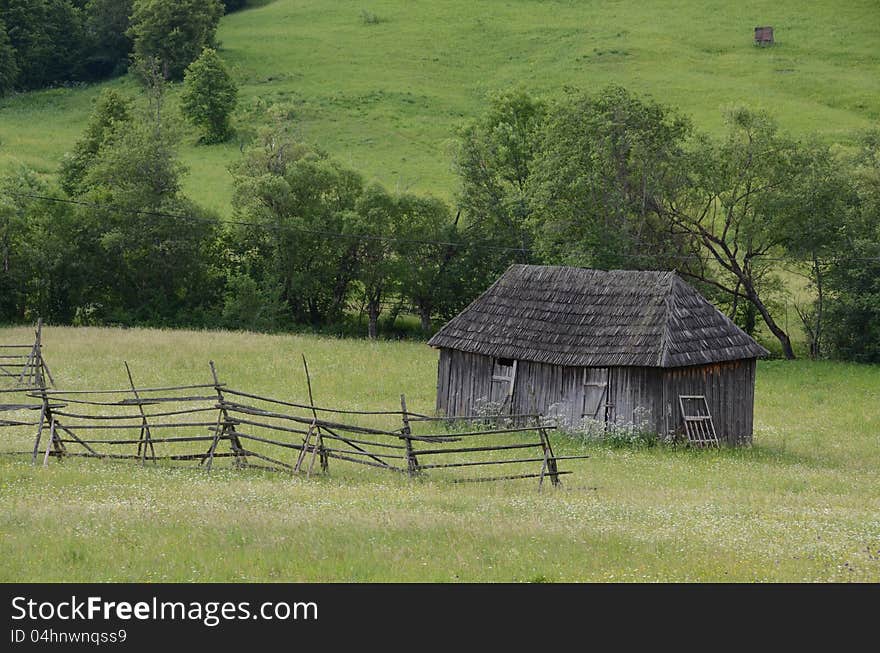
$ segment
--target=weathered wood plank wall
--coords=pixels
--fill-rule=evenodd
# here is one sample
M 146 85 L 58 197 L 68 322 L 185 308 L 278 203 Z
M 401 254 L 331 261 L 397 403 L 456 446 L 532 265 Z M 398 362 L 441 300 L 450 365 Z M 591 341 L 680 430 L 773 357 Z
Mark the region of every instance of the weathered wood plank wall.
M 491 392 L 492 361 L 491 357 L 441 348 L 438 369 L 438 383 L 437 408 L 441 413 L 451 416 L 475 414 L 479 401 L 487 401 Z
M 583 407 L 583 368 L 557 366 L 521 360 L 518 365 L 518 372 L 514 390 L 512 408 L 514 414 L 533 414 L 538 413 L 559 417 L 562 424 L 577 424 L 580 420 Z
M 664 402 L 667 407 L 669 426 L 675 430 L 681 429 L 681 413 L 678 401 L 678 395 L 705 395 L 713 420 L 718 437 L 731 445 L 751 444 L 753 434 L 754 389 L 756 365 L 755 358 L 700 366 L 664 369 Z
M 660 434 L 664 433 L 665 423 L 663 419 L 663 387 L 661 370 L 657 368 L 633 367 L 616 367 L 610 369 L 609 380 L 609 402 L 611 406 L 609 413 L 609 421 L 622 426 L 632 424 Z
M 672 368 L 622 367 L 609 368 L 607 402 L 611 404 L 608 416 L 610 421 L 620 425 L 636 424 L 662 435 L 678 432 L 683 425 L 678 395 L 706 395 L 719 438 L 734 446 L 752 442 L 755 369 L 755 359 L 747 359 L 701 366 Z M 510 414 L 544 414 L 559 417 L 562 425 L 579 425 L 584 411 L 584 368 L 559 366 L 519 360 L 512 398 L 503 412 Z M 437 410 L 448 416 L 474 415 L 490 396 L 493 368 L 492 357 L 441 348 L 438 369 Z

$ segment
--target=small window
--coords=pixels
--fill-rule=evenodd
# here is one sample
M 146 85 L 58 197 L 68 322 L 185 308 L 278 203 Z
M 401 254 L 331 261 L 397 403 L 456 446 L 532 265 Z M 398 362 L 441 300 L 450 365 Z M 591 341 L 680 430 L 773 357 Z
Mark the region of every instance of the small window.
M 497 380 L 512 380 L 515 373 L 515 359 L 499 358 L 494 360 L 493 371 L 493 378 Z

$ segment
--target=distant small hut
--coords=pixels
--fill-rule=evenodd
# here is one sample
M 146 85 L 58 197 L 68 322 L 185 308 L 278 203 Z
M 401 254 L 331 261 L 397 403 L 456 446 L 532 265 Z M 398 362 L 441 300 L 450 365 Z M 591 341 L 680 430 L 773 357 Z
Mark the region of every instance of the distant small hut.
M 564 424 L 579 425 L 585 418 L 611 424 L 634 424 L 664 437 L 683 432 L 684 415 L 692 412 L 683 398 L 704 397 L 719 440 L 732 445 L 752 442 L 756 359 L 769 353 L 672 271 L 604 271 L 558 266 L 513 265 L 487 290 L 447 324 L 428 343 L 439 350 L 437 409 L 448 416 L 474 416 L 486 402 L 502 414 L 519 415 L 538 413 L 556 415 Z
M 774 45 L 774 32 L 772 26 L 759 26 L 754 28 L 754 40 L 756 45 L 763 46 Z

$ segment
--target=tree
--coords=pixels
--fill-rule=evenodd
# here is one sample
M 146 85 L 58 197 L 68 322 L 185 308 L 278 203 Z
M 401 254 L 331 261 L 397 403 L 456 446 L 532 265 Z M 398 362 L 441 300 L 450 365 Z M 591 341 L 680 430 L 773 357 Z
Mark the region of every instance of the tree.
M 828 302 L 827 321 L 828 342 L 836 354 L 845 359 L 869 363 L 880 363 L 880 130 L 873 130 L 861 135 L 859 150 L 847 172 L 853 182 L 854 204 L 843 227 L 844 245 L 829 267 L 827 285 L 830 297 Z
M 206 47 L 214 47 L 216 29 L 224 10 L 220 0 L 134 0 L 131 26 L 127 33 L 133 41 L 134 58 L 144 60 L 155 58 L 159 60 L 165 79 L 180 80 L 187 66 L 194 61 Z
M 2 96 L 14 88 L 18 75 L 18 66 L 16 62 L 16 53 L 9 39 L 5 24 L 1 19 L 0 22 L 0 96 Z
M 529 222 L 532 212 L 529 194 L 529 182 L 538 145 L 537 137 L 547 110 L 546 105 L 522 89 L 490 95 L 488 108 L 485 114 L 462 130 L 455 164 L 461 183 L 458 204 L 467 218 L 467 230 L 472 238 L 493 245 L 493 249 L 485 249 L 480 262 L 485 270 L 481 275 L 487 280 L 496 276 L 512 262 L 531 262 L 532 234 Z
M 455 272 L 455 268 L 465 244 L 459 231 L 457 221 L 451 219 L 449 207 L 439 199 L 406 194 L 397 199 L 400 214 L 397 230 L 398 240 L 396 247 L 400 263 L 397 270 L 399 291 L 403 297 L 412 303 L 418 313 L 423 332 L 430 333 L 434 314 L 447 314 L 449 305 L 458 306 L 461 296 L 466 294 Z
M 34 267 L 30 251 L 33 247 L 32 228 L 32 218 L 38 213 L 39 201 L 25 196 L 42 194 L 46 189 L 33 172 L 25 169 L 6 175 L 0 182 L 0 321 L 21 321 L 25 318 L 27 306 L 27 285 L 38 272 Z
M 61 186 L 68 195 L 75 196 L 81 194 L 85 190 L 82 186 L 88 171 L 97 160 L 102 149 L 121 133 L 123 127 L 132 123 L 132 102 L 111 89 L 105 89 L 98 98 L 82 138 L 75 145 L 72 153 L 67 154 L 61 164 L 60 175 Z
M 0 322 L 32 320 L 39 316 L 51 321 L 66 322 L 72 319 L 75 313 L 82 277 L 78 269 L 79 259 L 71 248 L 76 228 L 71 207 L 63 202 L 45 201 L 41 197 L 60 198 L 58 190 L 42 179 L 32 170 L 22 168 L 6 174 L 0 181 Z
M 82 11 L 67 0 L 0 0 L 0 18 L 5 24 L 10 44 L 14 48 L 18 70 L 16 87 L 26 89 L 40 88 L 51 83 L 76 78 L 79 72 L 85 43 Z
M 680 267 L 682 254 L 690 254 L 688 239 L 673 237 L 662 218 L 662 199 L 677 178 L 691 129 L 689 122 L 662 105 L 636 96 L 621 87 L 611 86 L 596 94 L 572 94 L 553 108 L 546 122 L 530 185 L 534 230 L 539 235 L 537 245 L 544 261 L 603 268 L 641 268 Z
M 235 107 L 237 98 L 237 87 L 215 51 L 210 48 L 205 48 L 197 59 L 187 67 L 184 78 L 184 88 L 181 97 L 181 108 L 186 118 L 202 130 L 202 140 L 207 143 L 219 143 L 228 139 L 232 131 L 230 124 L 230 115 Z
M 847 225 L 851 223 L 850 216 L 855 200 L 851 181 L 852 167 L 833 156 L 829 146 L 816 142 L 804 146 L 797 176 L 792 179 L 787 196 L 791 201 L 777 205 L 778 226 L 784 233 L 784 250 L 797 269 L 806 269 L 803 273 L 815 295 L 810 302 L 794 302 L 808 339 L 810 357 L 816 359 L 822 356 L 825 336 L 825 316 L 827 300 L 827 276 L 834 261 L 849 252 L 846 240 Z
M 706 138 L 701 139 L 681 177 L 677 192 L 661 199 L 664 203 L 662 212 L 672 229 L 684 237 L 693 237 L 707 255 L 699 267 L 693 267 L 685 273 L 721 291 L 734 301 L 745 300 L 753 306 L 781 345 L 786 358 L 795 358 L 790 337 L 773 316 L 767 297 L 768 286 L 761 281 L 774 278 L 765 256 L 783 252 L 788 235 L 780 216 L 792 211 L 791 205 L 797 198 L 792 194 L 803 160 L 802 151 L 796 143 L 780 135 L 775 124 L 767 115 L 740 108 L 728 113 L 728 133 L 726 139 L 717 144 Z
M 363 191 L 363 180 L 359 174 L 340 165 L 326 155 L 293 140 L 282 123 L 263 132 L 233 171 L 235 189 L 233 204 L 237 216 L 251 224 L 235 229 L 233 258 L 237 260 L 237 269 L 248 274 L 263 288 L 278 286 L 292 321 L 316 325 L 334 322 L 342 316 L 352 283 L 356 279 L 358 242 L 351 227 L 355 217 L 355 206 Z
M 135 122 L 118 126 L 113 137 L 105 140 L 98 157 L 88 168 L 80 185 L 82 207 L 78 212 L 80 237 L 76 254 L 90 266 L 91 274 L 83 299 L 93 321 L 158 325 L 202 324 L 219 303 L 223 276 L 213 263 L 218 257 L 215 247 L 219 225 L 217 217 L 199 207 L 180 193 L 180 178 L 185 168 L 177 161 L 176 146 L 178 134 L 166 125 L 161 129 L 148 122 Z
M 132 40 L 128 33 L 134 0 L 89 0 L 85 5 L 85 26 L 89 50 L 85 63 L 86 70 L 91 78 L 98 78 L 121 74 L 126 70 L 130 53 L 132 49 Z
M 398 236 L 401 211 L 397 200 L 378 184 L 371 184 L 358 200 L 354 214 L 348 226 L 353 235 L 357 235 L 356 257 L 358 269 L 357 279 L 363 290 L 363 297 L 368 315 L 368 338 L 375 339 L 378 335 L 378 319 L 381 313 L 383 300 L 394 292 L 399 275 L 397 270 L 401 260 L 396 256 L 394 239 Z
M 282 324 L 285 307 L 280 295 L 280 287 L 263 288 L 247 274 L 231 273 L 227 279 L 221 318 L 221 326 L 231 329 L 264 332 L 273 331 Z

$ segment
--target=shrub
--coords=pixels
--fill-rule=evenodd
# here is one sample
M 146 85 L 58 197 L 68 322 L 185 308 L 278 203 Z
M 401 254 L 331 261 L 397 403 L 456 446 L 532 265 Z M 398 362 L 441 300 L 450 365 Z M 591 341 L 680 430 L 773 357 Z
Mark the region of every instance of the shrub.
M 202 130 L 202 141 L 208 143 L 216 143 L 226 141 L 231 134 L 230 116 L 237 102 L 237 87 L 216 52 L 210 48 L 205 48 L 199 58 L 188 66 L 185 73 L 183 92 L 181 96 L 181 108 L 186 118 Z

